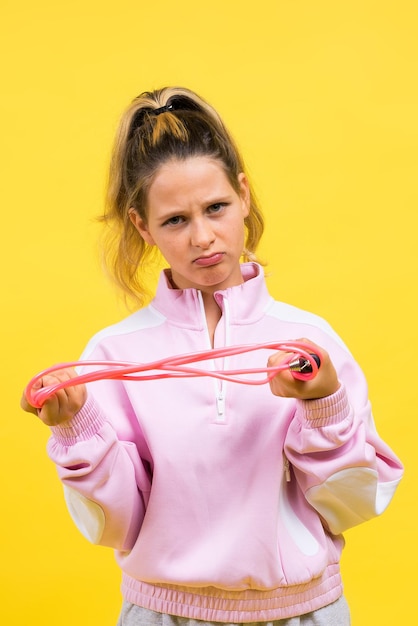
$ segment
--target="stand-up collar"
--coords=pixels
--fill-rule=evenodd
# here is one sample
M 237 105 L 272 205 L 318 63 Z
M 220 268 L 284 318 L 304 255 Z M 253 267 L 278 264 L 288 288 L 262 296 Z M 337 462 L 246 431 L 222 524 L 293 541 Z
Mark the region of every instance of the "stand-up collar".
M 251 262 L 242 264 L 241 269 L 244 283 L 226 289 L 215 292 L 214 297 L 222 311 L 224 298 L 228 300 L 230 315 L 230 323 L 235 324 L 251 323 L 262 317 L 267 305 L 272 299 L 267 290 L 262 269 L 260 265 Z M 172 288 L 169 269 L 161 273 L 155 297 L 151 303 L 153 308 L 177 325 L 198 330 L 204 327 L 205 321 L 202 315 L 202 300 L 200 291 L 192 288 L 184 289 Z

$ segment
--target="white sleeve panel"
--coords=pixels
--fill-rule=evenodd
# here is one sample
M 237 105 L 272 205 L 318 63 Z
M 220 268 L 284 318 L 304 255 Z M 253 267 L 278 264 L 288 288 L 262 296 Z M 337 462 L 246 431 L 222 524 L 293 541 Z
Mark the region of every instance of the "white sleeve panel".
M 73 520 L 78 529 L 88 541 L 94 544 L 98 544 L 103 534 L 105 526 L 105 515 L 103 509 L 97 504 L 66 485 L 64 485 L 64 495 L 66 504 Z
M 322 484 L 310 488 L 305 494 L 307 500 L 321 515 L 326 521 L 332 533 L 337 535 L 350 528 L 381 514 L 389 504 L 400 480 L 382 483 L 378 483 L 378 475 L 376 471 L 366 467 L 355 467 L 342 470 L 334 474 Z

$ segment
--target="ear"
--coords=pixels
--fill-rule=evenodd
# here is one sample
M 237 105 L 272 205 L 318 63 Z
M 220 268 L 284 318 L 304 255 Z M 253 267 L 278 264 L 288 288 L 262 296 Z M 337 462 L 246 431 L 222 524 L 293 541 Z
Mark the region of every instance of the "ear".
M 245 174 L 242 171 L 238 176 L 238 180 L 240 188 L 240 194 L 242 202 L 243 214 L 244 218 L 248 217 L 250 210 L 250 189 L 248 180 Z
M 129 217 L 132 223 L 141 236 L 148 245 L 152 246 L 156 245 L 150 233 L 146 224 L 143 219 L 139 216 L 138 212 L 132 207 L 128 212 Z

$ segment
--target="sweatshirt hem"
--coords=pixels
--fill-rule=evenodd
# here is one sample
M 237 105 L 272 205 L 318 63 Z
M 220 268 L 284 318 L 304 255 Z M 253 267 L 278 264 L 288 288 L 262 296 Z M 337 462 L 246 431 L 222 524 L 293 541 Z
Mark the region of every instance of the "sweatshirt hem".
M 155 585 L 136 580 L 124 572 L 122 582 L 122 593 L 125 600 L 146 609 L 190 619 L 232 623 L 246 623 L 287 619 L 317 610 L 337 600 L 342 595 L 343 590 L 339 566 L 336 564 L 328 566 L 322 575 L 304 584 L 281 587 L 269 590 L 255 590 L 233 591 L 210 587 L 195 588 L 170 585 Z

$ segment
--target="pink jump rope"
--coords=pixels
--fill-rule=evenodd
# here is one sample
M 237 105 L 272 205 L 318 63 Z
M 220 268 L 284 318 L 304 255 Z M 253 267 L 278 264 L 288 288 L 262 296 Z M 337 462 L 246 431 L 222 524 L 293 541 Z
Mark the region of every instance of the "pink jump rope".
M 41 408 L 45 401 L 59 390 L 81 384 L 107 379 L 139 381 L 167 378 L 199 377 L 206 376 L 243 384 L 254 385 L 259 385 L 267 383 L 280 371 L 289 369 L 294 377 L 300 380 L 310 380 L 316 376 L 320 363 L 320 356 L 312 352 L 312 346 L 300 341 L 279 341 L 273 343 L 242 345 L 204 351 L 166 358 L 145 364 L 113 361 L 77 361 L 58 364 L 42 371 L 32 378 L 26 387 L 25 394 L 29 404 L 36 408 Z M 262 349 L 290 352 L 289 357 L 278 366 L 252 369 L 222 370 L 208 370 L 189 366 L 200 361 L 211 360 L 254 351 Z M 34 390 L 34 385 L 46 375 L 65 368 L 78 366 L 103 368 L 78 375 L 73 378 Z M 248 378 L 249 375 L 264 373 L 267 377 L 255 379 Z

